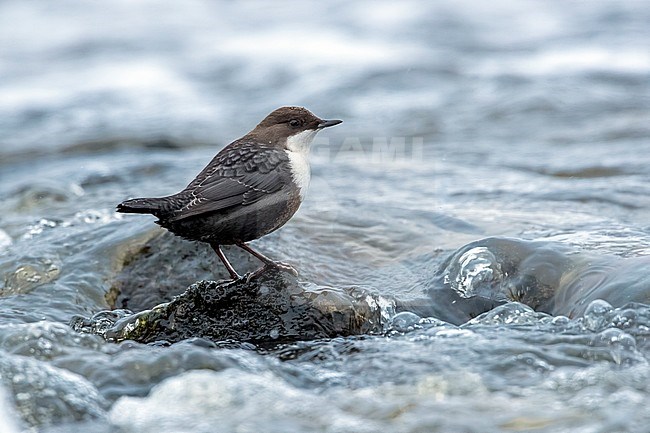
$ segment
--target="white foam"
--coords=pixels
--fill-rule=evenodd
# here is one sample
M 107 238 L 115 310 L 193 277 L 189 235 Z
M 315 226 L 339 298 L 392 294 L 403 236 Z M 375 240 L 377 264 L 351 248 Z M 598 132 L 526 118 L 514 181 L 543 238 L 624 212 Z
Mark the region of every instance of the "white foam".
M 6 392 L 4 388 L 0 386 L 0 431 L 6 433 L 19 433 L 17 417 L 15 416 L 16 410 L 10 402 Z
M 6 250 L 10 245 L 12 245 L 13 241 L 11 237 L 8 233 L 1 229 L 0 230 L 0 251 Z

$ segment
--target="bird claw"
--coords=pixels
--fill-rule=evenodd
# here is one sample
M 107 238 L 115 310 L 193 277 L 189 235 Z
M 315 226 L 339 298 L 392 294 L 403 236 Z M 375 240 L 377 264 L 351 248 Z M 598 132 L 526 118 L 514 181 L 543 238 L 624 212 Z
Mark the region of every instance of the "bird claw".
M 296 277 L 298 276 L 298 272 L 294 267 L 289 264 L 281 262 L 273 262 L 267 265 L 271 266 L 286 272 L 290 273 Z
M 259 276 L 260 272 L 263 268 L 260 269 L 254 272 L 249 272 L 245 274 L 242 278 L 245 282 L 246 284 L 250 283 L 251 280 Z
M 242 277 L 247 283 L 263 274 L 267 270 L 270 268 L 277 269 L 291 274 L 297 277 L 299 272 L 292 266 L 288 264 L 281 262 L 268 262 L 270 263 L 265 263 L 262 267 L 253 272 L 249 272 Z

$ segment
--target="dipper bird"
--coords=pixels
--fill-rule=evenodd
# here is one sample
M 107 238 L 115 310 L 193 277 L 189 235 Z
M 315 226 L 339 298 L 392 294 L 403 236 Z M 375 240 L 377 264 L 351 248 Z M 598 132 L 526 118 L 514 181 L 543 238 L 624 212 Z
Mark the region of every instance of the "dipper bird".
M 303 107 L 281 107 L 272 112 L 251 131 L 223 148 L 185 189 L 173 195 L 157 198 L 138 198 L 124 201 L 117 206 L 117 212 L 151 214 L 158 218 L 156 223 L 177 235 L 189 240 L 208 242 L 227 269 L 232 279 L 241 278 L 221 250 L 220 245 L 236 245 L 261 260 L 265 266 L 274 266 L 297 273 L 291 266 L 274 261 L 251 248 L 246 243 L 270 233 L 284 225 L 296 212 L 305 196 L 310 179 L 309 150 L 312 140 L 321 129 L 339 124 L 342 120 L 322 120 Z

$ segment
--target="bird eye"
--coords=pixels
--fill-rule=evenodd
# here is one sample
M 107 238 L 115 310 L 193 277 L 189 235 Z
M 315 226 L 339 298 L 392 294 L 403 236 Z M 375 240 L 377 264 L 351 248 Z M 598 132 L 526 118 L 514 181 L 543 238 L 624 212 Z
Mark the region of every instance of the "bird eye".
M 300 120 L 296 119 L 293 119 L 289 121 L 290 126 L 294 128 L 301 126 L 302 122 Z

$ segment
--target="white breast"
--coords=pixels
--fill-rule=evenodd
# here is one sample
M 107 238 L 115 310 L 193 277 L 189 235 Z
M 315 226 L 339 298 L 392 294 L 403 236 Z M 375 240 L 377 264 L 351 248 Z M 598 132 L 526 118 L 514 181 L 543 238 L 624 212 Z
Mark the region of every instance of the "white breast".
M 291 169 L 293 179 L 299 189 L 301 199 L 305 198 L 311 177 L 309 160 L 308 159 L 310 145 L 318 130 L 308 130 L 287 138 L 287 154 L 289 158 Z

